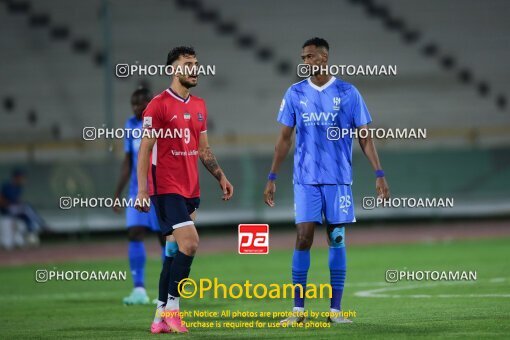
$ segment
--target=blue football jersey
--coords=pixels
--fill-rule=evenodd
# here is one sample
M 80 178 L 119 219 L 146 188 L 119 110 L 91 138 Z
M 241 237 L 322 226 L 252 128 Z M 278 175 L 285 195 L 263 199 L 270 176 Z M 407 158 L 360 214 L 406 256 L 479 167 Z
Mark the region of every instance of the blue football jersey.
M 356 87 L 333 76 L 327 83 L 320 87 L 312 83 L 309 78 L 292 85 L 287 91 L 282 101 L 277 121 L 289 127 L 296 127 L 296 143 L 294 157 L 294 172 L 293 179 L 295 184 L 352 184 L 352 135 L 344 131 L 354 131 L 356 128 L 371 123 L 371 118 L 363 99 Z
M 126 133 L 124 140 L 124 149 L 126 153 L 130 153 L 132 162 L 131 167 L 131 171 L 129 183 L 129 196 L 131 197 L 137 195 L 137 167 L 138 153 L 141 141 L 141 138 L 134 138 L 132 132 Z M 127 120 L 125 126 L 125 130 L 137 130 L 136 137 L 141 137 L 142 127 L 142 120 L 138 120 L 134 115 L 133 117 Z

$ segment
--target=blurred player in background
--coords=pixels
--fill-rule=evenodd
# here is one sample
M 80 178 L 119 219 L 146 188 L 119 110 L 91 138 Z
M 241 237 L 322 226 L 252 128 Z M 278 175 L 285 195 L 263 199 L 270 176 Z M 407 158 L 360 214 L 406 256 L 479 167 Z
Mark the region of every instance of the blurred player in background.
M 332 293 L 328 322 L 337 323 L 347 323 L 351 321 L 340 316 L 341 303 L 346 273 L 345 225 L 355 222 L 353 199 L 351 190 L 352 178 L 352 137 L 349 133 L 341 135 L 339 129 L 355 130 L 366 129 L 371 120 L 370 115 L 361 95 L 354 86 L 327 73 L 329 45 L 324 39 L 314 38 L 305 42 L 302 49 L 302 59 L 305 64 L 322 66 L 326 72 L 319 71 L 308 78 L 291 86 L 287 91 L 282 101 L 277 120 L 283 125 L 275 149 L 273 162 L 264 193 L 265 201 L 270 207 L 274 206 L 275 181 L 278 171 L 292 144 L 292 133 L 296 127 L 296 140 L 293 181 L 297 237 L 292 262 L 292 274 L 293 284 L 301 284 L 305 289 L 310 261 L 310 251 L 313 241 L 315 226 L 323 223 L 323 214 L 326 219 L 329 250 L 329 264 Z M 375 171 L 377 192 L 380 197 L 389 197 L 389 190 L 372 138 L 359 138 L 360 146 Z M 280 322 L 290 324 L 304 322 L 304 297 L 299 296 L 300 289 L 296 288 L 294 302 L 294 315 Z
M 129 241 L 128 252 L 128 258 L 134 286 L 131 294 L 123 299 L 123 303 L 127 305 L 148 304 L 150 301 L 145 288 L 145 275 L 146 253 L 144 242 L 145 235 L 148 231 L 156 232 L 162 246 L 165 246 L 165 241 L 160 231 L 155 211 L 152 207 L 148 214 L 141 213 L 133 207 L 126 208 L 126 222 L 128 230 L 128 237 Z M 135 200 L 138 188 L 136 171 L 138 158 L 138 151 L 140 146 L 141 138 L 135 138 L 132 133 L 127 133 L 124 142 L 125 156 L 122 165 L 118 182 L 115 193 L 115 198 L 119 198 L 125 186 L 129 182 L 128 198 Z M 135 90 L 131 97 L 131 105 L 134 115 L 126 121 L 125 127 L 126 131 L 130 131 L 137 130 L 142 131 L 142 114 L 152 97 L 148 89 L 144 88 Z M 174 242 L 168 242 L 167 247 L 168 256 L 174 256 L 178 245 Z M 114 211 L 120 213 L 120 208 L 114 206 Z M 136 137 L 140 135 L 136 133 Z
M 150 196 L 151 204 L 155 207 L 162 233 L 167 237 L 167 242 L 172 242 L 171 234 L 178 243 L 178 251 L 174 258 L 166 257 L 160 277 L 159 299 L 155 318 L 151 326 L 151 333 L 163 333 L 174 332 L 183 333 L 188 331 L 179 315 L 179 298 L 178 283 L 189 276 L 193 259 L 198 247 L 199 238 L 194 223 L 196 212 L 200 202 L 200 194 L 198 172 L 198 161 L 199 157 L 206 169 L 218 180 L 223 194 L 223 200 L 229 200 L 233 194 L 233 188 L 218 164 L 208 142 L 207 131 L 207 112 L 204 100 L 190 94 L 190 89 L 197 85 L 197 72 L 178 72 L 173 75 L 170 87 L 152 99 L 143 114 L 143 128 L 155 134 L 147 138 L 144 134 L 140 147 L 138 165 L 138 201 L 143 204 Z M 170 50 L 167 59 L 167 64 L 183 70 L 198 66 L 194 48 L 181 46 Z M 149 211 L 150 207 L 142 205 L 137 208 L 143 211 Z M 155 135 L 164 132 L 164 137 Z
M 9 249 L 14 246 L 39 245 L 39 235 L 42 230 L 47 229 L 46 223 L 30 204 L 22 200 L 22 196 L 26 181 L 26 174 L 24 169 L 13 169 L 10 180 L 5 181 L 2 185 L 0 195 L 0 213 L 6 220 L 6 225 L 2 225 L 2 228 L 7 228 L 6 233 L 2 232 L 2 242 L 4 247 Z

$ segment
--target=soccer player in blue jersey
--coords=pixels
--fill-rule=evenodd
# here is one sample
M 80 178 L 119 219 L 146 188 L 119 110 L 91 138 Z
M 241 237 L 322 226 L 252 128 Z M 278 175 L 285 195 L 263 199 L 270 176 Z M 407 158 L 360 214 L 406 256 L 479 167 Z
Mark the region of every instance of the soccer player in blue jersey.
M 123 303 L 127 305 L 146 304 L 150 301 L 145 289 L 144 275 L 145 271 L 146 255 L 144 240 L 145 234 L 149 231 L 156 232 L 162 246 L 165 246 L 165 239 L 161 234 L 156 214 L 152 206 L 148 214 L 137 211 L 133 206 L 126 208 L 126 219 L 129 239 L 128 252 L 129 263 L 134 287 L 130 295 L 123 299 Z M 114 197 L 119 198 L 125 186 L 129 183 L 129 190 L 128 195 L 130 199 L 135 200 L 138 191 L 137 174 L 137 168 L 138 152 L 141 141 L 141 138 L 134 138 L 141 136 L 142 126 L 142 114 L 152 97 L 148 89 L 144 88 L 139 88 L 131 95 L 131 104 L 134 115 L 126 121 L 124 147 L 125 155 Z M 174 242 L 167 243 L 163 253 L 168 257 L 173 257 L 177 251 L 177 244 Z M 116 207 L 113 209 L 120 214 L 120 209 Z M 127 131 L 137 130 L 140 134 Z
M 334 323 L 348 323 L 352 321 L 342 317 L 340 313 L 346 272 L 345 225 L 355 222 L 353 200 L 351 188 L 352 180 L 352 134 L 343 131 L 367 129 L 367 124 L 371 123 L 371 117 L 360 93 L 353 85 L 330 75 L 327 71 L 329 46 L 326 40 L 319 38 L 313 38 L 304 43 L 301 56 L 304 63 L 311 66 L 317 65 L 319 70 L 306 79 L 291 86 L 286 92 L 281 104 L 277 120 L 283 125 L 275 147 L 273 162 L 264 193 L 265 203 L 271 207 L 275 206 L 274 197 L 276 189 L 275 183 L 278 171 L 292 144 L 292 133 L 296 129 L 296 140 L 293 181 L 294 187 L 295 217 L 297 236 L 292 261 L 292 274 L 293 284 L 300 284 L 306 288 L 308 270 L 310 266 L 310 250 L 313 240 L 315 226 L 322 224 L 324 215 L 327 228 L 329 251 L 329 264 L 332 293 L 328 321 Z M 389 189 L 372 138 L 359 138 L 360 146 L 375 171 L 377 193 L 380 197 L 389 198 Z M 291 324 L 304 322 L 304 299 L 296 288 L 294 302 L 293 316 L 281 321 L 281 323 Z

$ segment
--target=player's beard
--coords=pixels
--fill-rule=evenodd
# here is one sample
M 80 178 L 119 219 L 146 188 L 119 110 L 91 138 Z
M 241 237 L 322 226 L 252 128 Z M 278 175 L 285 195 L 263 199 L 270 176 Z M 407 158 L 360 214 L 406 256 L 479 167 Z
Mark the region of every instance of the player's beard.
M 187 89 L 189 89 L 196 86 L 197 84 L 198 83 L 193 83 L 187 80 L 187 79 L 183 77 L 178 79 L 181 85 Z

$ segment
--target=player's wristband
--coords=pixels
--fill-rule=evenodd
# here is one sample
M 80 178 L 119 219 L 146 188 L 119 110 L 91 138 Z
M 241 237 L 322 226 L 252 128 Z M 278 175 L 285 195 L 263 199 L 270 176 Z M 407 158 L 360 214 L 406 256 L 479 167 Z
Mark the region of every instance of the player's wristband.
M 376 170 L 375 173 L 376 177 L 379 178 L 384 177 L 385 175 L 383 170 Z
M 269 180 L 273 181 L 277 179 L 277 174 L 275 173 L 270 172 L 268 176 L 268 180 Z

